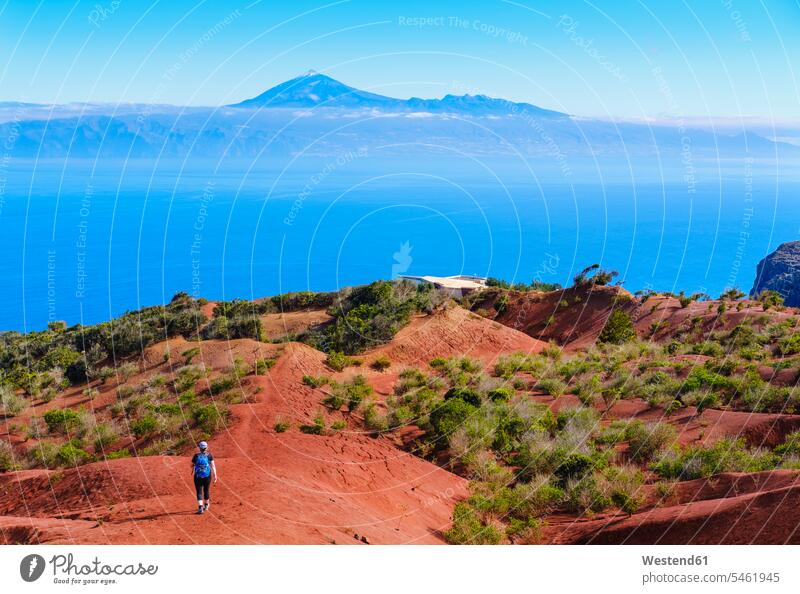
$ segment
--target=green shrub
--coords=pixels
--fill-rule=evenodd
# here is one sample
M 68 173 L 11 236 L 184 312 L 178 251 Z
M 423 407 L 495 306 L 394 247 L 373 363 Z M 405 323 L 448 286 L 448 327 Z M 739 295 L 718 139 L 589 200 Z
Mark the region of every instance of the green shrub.
M 338 384 L 335 384 L 330 394 L 326 395 L 322 400 L 322 404 L 333 411 L 339 411 L 345 403 L 346 392 L 344 387 Z
M 731 379 L 720 374 L 714 372 L 703 366 L 704 367 L 693 367 L 684 383 L 683 391 L 686 392 L 697 390 L 703 387 L 713 389 L 729 389 L 735 387 Z
M 615 309 L 608 318 L 604 327 L 600 334 L 599 339 L 600 343 L 621 344 L 636 339 L 636 333 L 630 315 L 619 309 Z
M 693 354 L 703 355 L 718 358 L 724 357 L 725 352 L 723 346 L 717 342 L 705 341 L 692 345 L 690 352 Z
M 595 512 L 599 512 L 607 508 L 612 503 L 609 494 L 602 488 L 604 481 L 598 481 L 596 474 L 587 474 L 583 477 L 569 480 L 565 487 L 565 501 L 567 509 L 577 513 Z
M 706 477 L 723 472 L 757 472 L 775 468 L 779 461 L 779 457 L 770 452 L 746 449 L 743 440 L 723 439 L 708 447 L 700 446 L 690 446 L 683 449 L 674 449 L 662 455 L 658 461 L 652 465 L 652 469 L 664 478 L 687 480 Z
M 334 292 L 319 292 L 304 291 L 300 292 L 295 292 L 274 296 L 269 299 L 270 304 L 276 311 L 283 312 L 297 311 L 311 309 L 320 309 L 330 307 L 338 295 Z
M 355 365 L 357 361 L 352 358 L 339 351 L 331 351 L 327 356 L 325 360 L 325 364 L 332 369 L 339 372 L 343 371 L 346 367 Z
M 504 387 L 499 387 L 490 390 L 486 393 L 486 397 L 493 402 L 507 402 L 513 397 L 514 393 L 510 388 Z
M 88 387 L 81 391 L 83 395 L 91 399 L 92 399 L 96 398 L 99 394 L 100 393 L 98 389 L 93 387 Z
M 323 376 L 316 376 L 304 375 L 302 379 L 303 383 L 313 388 L 318 388 L 331 382 L 330 378 Z
M 212 404 L 196 407 L 192 412 L 193 418 L 198 427 L 207 433 L 211 434 L 218 430 L 224 421 L 228 411 Z
M 482 402 L 480 394 L 474 390 L 464 387 L 455 387 L 450 389 L 445 393 L 444 398 L 446 400 L 454 399 L 459 399 L 475 407 L 480 407 Z
M 459 398 L 451 398 L 430 413 L 430 421 L 437 437 L 443 437 L 447 438 L 466 421 L 467 418 L 474 413 L 477 409 L 472 405 Z
M 31 448 L 27 453 L 34 465 L 38 465 L 47 468 L 55 468 L 58 463 L 58 456 L 60 449 L 58 445 L 48 442 L 40 441 Z
M 232 389 L 238 385 L 238 381 L 235 375 L 224 375 L 210 382 L 209 389 L 209 393 L 212 395 L 217 395 Z
M 652 423 L 646 424 L 638 420 L 629 423 L 625 429 L 624 440 L 628 442 L 628 454 L 630 458 L 638 462 L 648 462 L 654 459 L 675 442 L 676 436 L 676 431 L 671 425 L 664 423 Z
M 454 508 L 451 528 L 444 532 L 445 539 L 452 544 L 476 544 L 480 545 L 491 544 L 498 544 L 502 539 L 502 534 L 496 526 L 484 523 L 473 509 L 465 503 L 457 503 Z
M 782 356 L 791 356 L 800 353 L 800 333 L 794 333 L 789 336 L 780 339 L 777 345 Z
M 494 309 L 496 310 L 498 314 L 503 314 L 507 310 L 509 302 L 508 294 L 503 293 L 496 299 L 493 305 Z
M 565 485 L 569 480 L 581 478 L 594 469 L 595 462 L 590 456 L 580 453 L 571 453 L 555 469 L 554 474 L 560 484 Z
M 326 422 L 324 417 L 322 414 L 318 414 L 313 420 L 313 424 L 304 424 L 299 427 L 300 431 L 307 434 L 320 435 L 324 435 L 326 428 Z
M 629 424 L 633 422 L 642 422 L 640 421 L 616 420 L 604 428 L 595 436 L 594 440 L 597 444 L 614 446 L 626 440 L 626 432 Z
M 327 350 L 351 354 L 359 353 L 369 347 L 388 342 L 407 322 L 414 311 L 430 311 L 443 301 L 443 296 L 429 285 L 416 286 L 406 281 L 389 282 L 385 281 L 378 281 L 371 284 L 341 291 L 328 311 L 335 319 L 319 331 L 312 341 Z
M 290 427 L 290 423 L 285 420 L 279 420 L 274 424 L 273 428 L 276 433 L 282 433 L 287 431 Z
M 380 414 L 377 409 L 374 402 L 368 401 L 363 407 L 364 424 L 367 429 L 377 432 L 383 432 L 387 430 L 389 425 L 386 416 Z
M 704 410 L 718 408 L 721 404 L 721 399 L 718 393 L 701 389 L 689 392 L 683 395 L 682 400 L 688 406 L 695 406 L 699 414 Z
M 13 390 L 6 386 L 0 385 L 0 414 L 8 417 L 12 417 L 17 415 L 24 410 L 28 406 L 28 402 L 24 399 L 16 395 Z
M 95 450 L 103 450 L 118 440 L 120 436 L 120 432 L 114 423 L 103 422 L 95 425 L 92 432 Z
M 155 440 L 149 444 L 139 452 L 139 455 L 145 456 L 175 455 L 178 451 L 178 446 L 174 440 L 169 438 Z
M 117 399 L 124 399 L 129 398 L 135 394 L 136 392 L 133 386 L 127 385 L 122 385 L 117 388 Z
M 386 355 L 381 355 L 372 361 L 370 367 L 375 370 L 381 372 L 387 370 L 391 365 L 391 361 Z
M 175 390 L 180 393 L 195 388 L 196 383 L 206 375 L 206 368 L 202 365 L 187 365 L 180 368 L 175 372 L 177 376 L 173 384 Z
M 9 442 L 0 439 L 0 472 L 6 472 L 16 470 L 17 466 L 16 457 L 13 448 Z
M 495 365 L 493 372 L 495 376 L 510 379 L 516 373 L 535 373 L 540 371 L 544 368 L 545 362 L 542 356 L 534 355 L 527 355 L 523 353 L 516 353 L 509 355 L 504 355 L 500 357 Z
M 50 433 L 62 432 L 66 433 L 70 432 L 74 432 L 80 428 L 81 424 L 81 419 L 78 413 L 69 409 L 55 409 L 49 411 L 44 414 L 44 419 Z
M 148 414 L 134 421 L 130 425 L 132 431 L 137 438 L 147 437 L 150 436 L 156 432 L 158 428 L 158 421 L 152 414 Z
M 361 375 L 357 375 L 345 384 L 346 396 L 346 401 L 347 407 L 350 412 L 354 411 L 358 408 L 365 398 L 372 394 L 373 389 L 366 381 L 365 377 Z
M 123 448 L 109 453 L 104 457 L 108 460 L 112 460 L 130 457 L 131 456 L 130 452 L 128 448 Z
M 92 458 L 90 454 L 82 449 L 73 441 L 70 441 L 60 447 L 56 455 L 56 460 L 58 464 L 65 466 L 76 466 L 82 464 L 91 460 Z
M 635 513 L 643 502 L 644 498 L 642 487 L 644 480 L 642 472 L 638 468 L 631 466 L 611 466 L 605 471 L 606 489 L 608 490 L 611 503 L 629 514 Z
M 763 290 L 758 296 L 758 300 L 762 305 L 764 312 L 773 307 L 777 308 L 782 306 L 784 302 L 784 299 L 782 295 L 776 291 L 772 290 Z
M 265 359 L 256 359 L 254 366 L 254 373 L 257 375 L 265 375 L 269 369 L 270 369 L 277 363 L 277 359 L 271 358 L 267 358 Z
M 198 347 L 192 347 L 182 352 L 181 355 L 184 357 L 186 365 L 191 365 L 193 359 L 201 353 L 201 349 Z
M 776 447 L 774 452 L 780 456 L 785 456 L 800 455 L 800 430 L 787 435 L 783 443 Z
M 541 541 L 542 535 L 542 522 L 535 518 L 519 519 L 521 518 L 511 517 L 506 528 L 506 535 L 511 538 L 515 538 L 524 544 L 535 544 Z
M 537 383 L 536 388 L 548 394 L 554 396 L 559 396 L 565 393 L 567 386 L 564 382 L 556 378 L 543 378 Z

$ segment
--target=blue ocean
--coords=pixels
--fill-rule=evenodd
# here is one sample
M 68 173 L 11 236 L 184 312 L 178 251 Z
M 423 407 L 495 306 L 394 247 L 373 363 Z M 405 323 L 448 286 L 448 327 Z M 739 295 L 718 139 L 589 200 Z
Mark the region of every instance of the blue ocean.
M 51 321 L 92 324 L 140 307 L 167 302 L 178 290 L 213 300 L 258 297 L 299 290 L 331 290 L 404 274 L 425 275 L 473 274 L 526 282 L 535 279 L 566 284 L 579 270 L 595 262 L 618 271 L 628 290 L 702 291 L 716 296 L 729 285 L 750 290 L 758 261 L 784 241 L 796 239 L 800 233 L 800 184 L 776 182 L 776 176 L 747 172 L 709 176 L 689 184 L 679 178 L 666 182 L 653 178 L 572 181 L 511 170 L 461 170 L 444 174 L 432 167 L 356 169 L 348 164 L 318 162 L 289 170 L 215 171 L 213 165 L 154 169 L 133 164 L 27 164 L 6 170 L 0 214 L 4 236 L 0 260 L 4 289 L 0 295 L 0 330 L 41 330 Z

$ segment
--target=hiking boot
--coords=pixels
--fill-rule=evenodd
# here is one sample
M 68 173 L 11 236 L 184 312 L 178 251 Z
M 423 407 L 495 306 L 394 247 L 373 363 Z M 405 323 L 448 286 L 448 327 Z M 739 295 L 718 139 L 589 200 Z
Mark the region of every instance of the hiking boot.
M 204 513 L 205 509 L 201 505 L 195 513 L 199 515 Z
M 210 507 L 210 502 L 204 505 L 204 511 L 208 511 Z

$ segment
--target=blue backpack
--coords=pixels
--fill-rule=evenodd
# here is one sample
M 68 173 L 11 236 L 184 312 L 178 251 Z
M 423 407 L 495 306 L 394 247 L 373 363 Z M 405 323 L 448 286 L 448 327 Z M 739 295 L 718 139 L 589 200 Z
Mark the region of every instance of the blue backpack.
M 206 453 L 200 453 L 196 455 L 195 462 L 194 473 L 196 477 L 201 478 L 206 478 L 210 476 L 211 472 L 211 468 L 208 456 Z

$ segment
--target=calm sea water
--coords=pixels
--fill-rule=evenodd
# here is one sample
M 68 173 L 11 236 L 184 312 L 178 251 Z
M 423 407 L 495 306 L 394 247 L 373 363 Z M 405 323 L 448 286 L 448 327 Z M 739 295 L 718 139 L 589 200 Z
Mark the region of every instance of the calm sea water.
M 641 182 L 585 183 L 542 182 L 513 172 L 500 176 L 465 171 L 448 177 L 431 171 L 352 172 L 321 166 L 278 176 L 275 172 L 211 174 L 209 169 L 154 174 L 145 170 L 110 171 L 39 164 L 7 175 L 1 212 L 3 247 L 0 253 L 4 289 L 0 294 L 0 329 L 36 330 L 55 319 L 93 324 L 134 308 L 167 302 L 177 290 L 212 299 L 252 298 L 295 290 L 329 290 L 402 274 L 478 274 L 528 282 L 534 278 L 566 284 L 582 267 L 594 263 L 619 270 L 627 288 L 719 292 L 732 284 L 749 291 L 758 261 L 780 243 L 800 236 L 800 184 L 778 184 L 767 177 L 737 175 L 698 184 Z

